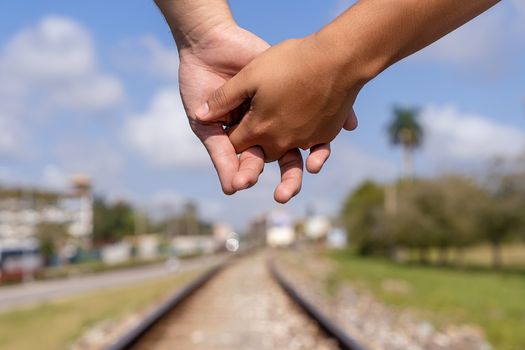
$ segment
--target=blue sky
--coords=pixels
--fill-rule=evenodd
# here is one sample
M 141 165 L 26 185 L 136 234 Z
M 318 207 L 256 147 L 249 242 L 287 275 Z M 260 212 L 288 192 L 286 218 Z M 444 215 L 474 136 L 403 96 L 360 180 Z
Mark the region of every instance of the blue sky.
M 128 198 L 142 207 L 177 207 L 186 199 L 196 200 L 205 216 L 240 226 L 253 215 L 279 206 L 273 202 L 273 189 L 279 179 L 277 166 L 269 165 L 257 187 L 230 197 L 223 196 L 211 165 L 197 140 L 189 133 L 177 93 L 177 57 L 169 31 L 152 1 L 125 0 L 77 2 L 43 0 L 0 2 L 0 184 L 25 184 L 62 188 L 73 173 L 82 172 L 93 177 L 97 192 L 112 198 Z M 302 193 L 285 208 L 300 216 L 308 205 L 323 213 L 335 213 L 345 194 L 366 177 L 382 180 L 393 178 L 400 173 L 400 152 L 388 146 L 385 131 L 394 104 L 420 107 L 428 141 L 415 159 L 418 174 L 431 175 L 447 171 L 476 172 L 494 156 L 514 157 L 525 150 L 525 6 L 522 0 L 507 0 L 437 43 L 389 69 L 365 87 L 355 103 L 361 126 L 353 133 L 342 133 L 333 144 L 333 155 L 321 175 L 306 175 Z M 273 44 L 291 37 L 301 37 L 318 30 L 352 2 L 346 1 L 316 1 L 236 0 L 229 3 L 239 24 Z

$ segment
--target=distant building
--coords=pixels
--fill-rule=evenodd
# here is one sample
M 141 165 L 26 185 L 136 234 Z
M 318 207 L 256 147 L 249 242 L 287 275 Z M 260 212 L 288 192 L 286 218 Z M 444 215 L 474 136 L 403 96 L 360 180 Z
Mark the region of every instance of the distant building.
M 266 242 L 268 246 L 273 247 L 286 247 L 292 245 L 295 241 L 295 230 L 292 219 L 288 213 L 284 211 L 278 210 L 274 210 L 267 215 L 266 220 Z
M 317 240 L 324 239 L 328 234 L 332 228 L 332 226 L 329 218 L 325 216 L 318 215 L 316 216 L 312 216 L 307 218 L 305 224 L 305 232 L 307 237 L 312 240 Z
M 63 192 L 29 188 L 0 188 L 0 246 L 10 246 L 23 245 L 32 240 L 36 237 L 38 225 L 42 223 L 51 223 L 64 224 L 71 238 L 88 243 L 91 237 L 93 225 L 91 186 L 89 178 L 82 176 L 77 176 L 72 179 L 72 188 Z

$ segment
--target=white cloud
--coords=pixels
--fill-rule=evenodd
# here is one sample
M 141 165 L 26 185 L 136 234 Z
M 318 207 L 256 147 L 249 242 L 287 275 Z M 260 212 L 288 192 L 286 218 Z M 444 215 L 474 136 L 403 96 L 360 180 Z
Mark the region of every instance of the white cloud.
M 158 78 L 176 80 L 178 77 L 179 59 L 177 50 L 173 47 L 164 47 L 155 37 L 149 36 L 141 36 L 141 37 L 125 40 L 117 48 L 113 56 L 116 64 L 122 68 L 135 71 L 141 71 Z
M 40 96 L 39 100 L 45 101 L 52 109 L 67 108 L 86 110 L 98 110 L 112 107 L 123 101 L 123 89 L 120 83 L 116 78 L 102 74 L 97 66 L 96 55 L 91 36 L 87 29 L 71 19 L 54 16 L 48 16 L 41 20 L 36 26 L 23 29 L 8 41 L 0 56 L 0 70 L 2 77 L 0 84 L 0 94 L 6 94 L 10 98 L 33 98 L 35 94 Z
M 125 142 L 133 149 L 141 153 L 148 161 L 161 166 L 212 166 L 203 146 L 190 129 L 178 89 L 174 88 L 166 88 L 155 95 L 148 110 L 142 114 L 130 117 L 127 121 L 123 131 Z
M 27 81 L 48 83 L 50 81 L 70 80 L 72 78 L 81 78 L 96 71 L 96 62 L 93 45 L 89 32 L 79 24 L 70 19 L 54 16 L 49 16 L 41 20 L 37 26 L 23 29 L 10 40 L 5 47 L 2 61 L 5 66 L 9 68 L 9 72 L 18 78 Z
M 421 118 L 426 133 L 424 151 L 428 153 L 431 158 L 437 161 L 460 162 L 483 162 L 495 157 L 513 158 L 525 151 L 525 131 L 512 126 L 497 122 L 481 115 L 460 112 L 455 106 L 429 106 L 422 111 Z
M 493 73 L 501 71 L 517 46 L 524 46 L 520 36 L 525 35 L 525 7 L 522 0 L 514 0 L 510 1 L 502 1 L 493 8 L 446 36 L 414 56 L 415 60 L 427 62 L 451 64 L 463 69 L 482 71 Z
M 87 111 L 99 111 L 115 105 L 123 99 L 123 90 L 120 81 L 114 77 L 100 74 L 83 78 L 82 80 L 76 81 L 71 81 L 66 83 L 59 89 L 50 93 L 51 99 L 59 106 L 76 110 Z
M 34 26 L 24 28 L 7 40 L 0 52 L 0 153 L 15 155 L 24 143 L 24 135 L 29 134 L 34 120 L 39 117 L 52 115 L 56 111 L 96 112 L 115 107 L 123 101 L 124 95 L 120 81 L 114 77 L 101 73 L 97 64 L 96 53 L 90 33 L 86 28 L 69 18 L 54 16 L 47 16 Z

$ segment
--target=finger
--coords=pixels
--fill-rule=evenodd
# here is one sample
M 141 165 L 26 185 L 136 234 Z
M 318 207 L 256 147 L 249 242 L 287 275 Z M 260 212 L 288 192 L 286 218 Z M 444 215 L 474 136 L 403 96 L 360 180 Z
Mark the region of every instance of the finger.
M 301 190 L 303 170 L 303 161 L 301 153 L 298 149 L 288 151 L 279 161 L 279 164 L 281 172 L 281 182 L 277 187 L 274 193 L 274 197 L 276 201 L 282 204 L 287 202 Z
M 243 152 L 240 157 L 240 161 L 239 170 L 234 177 L 233 182 L 233 188 L 237 191 L 249 188 L 253 186 L 257 181 L 264 168 L 264 155 L 261 148 L 256 146 L 257 147 L 252 147 Z
M 196 119 L 202 122 L 216 122 L 220 121 L 226 123 L 230 112 L 234 110 L 247 100 L 253 96 L 254 90 L 251 86 L 251 80 L 249 75 L 242 69 L 240 72 L 229 80 L 222 86 L 213 92 L 206 103 L 205 103 L 196 110 L 195 115 Z
M 330 155 L 331 151 L 329 142 L 326 144 L 322 144 L 314 146 L 310 149 L 310 153 L 306 161 L 306 167 L 307 171 L 313 174 L 319 173 L 322 168 L 324 164 L 328 159 Z
M 343 126 L 344 129 L 348 131 L 352 131 L 356 129 L 358 125 L 358 121 L 357 117 L 353 108 L 352 108 Z
M 255 137 L 251 131 L 250 123 L 251 119 L 249 112 L 241 121 L 238 125 L 233 126 L 228 129 L 228 136 L 230 141 L 237 153 L 241 153 L 251 147 L 257 145 Z
M 228 137 L 220 124 L 211 125 L 202 125 L 199 130 L 196 131 L 197 136 L 200 138 L 209 154 L 218 175 L 222 189 L 225 194 L 230 195 L 236 192 L 233 186 L 233 179 L 239 168 L 239 160 L 235 151 Z

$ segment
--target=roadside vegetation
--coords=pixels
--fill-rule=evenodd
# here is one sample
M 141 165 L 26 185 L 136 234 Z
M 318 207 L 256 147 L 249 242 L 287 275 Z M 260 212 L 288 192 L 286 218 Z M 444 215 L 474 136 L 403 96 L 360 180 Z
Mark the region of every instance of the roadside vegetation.
M 122 320 L 127 316 L 145 309 L 166 297 L 178 287 L 182 286 L 199 273 L 199 271 L 192 271 L 152 281 L 143 282 L 129 286 L 107 289 L 37 306 L 0 313 L 0 349 L 7 349 L 28 350 L 39 349 L 43 350 L 66 349 L 87 330 L 101 322 L 116 321 Z
M 347 282 L 371 292 L 380 300 L 401 309 L 409 309 L 438 325 L 451 324 L 471 324 L 481 327 L 490 343 L 497 349 L 516 350 L 525 348 L 525 275 L 517 273 L 505 273 L 501 271 L 460 269 L 454 269 L 436 266 L 432 267 L 412 264 L 402 264 L 378 257 L 363 257 L 349 251 L 340 251 L 327 254 L 335 261 L 337 266 L 335 280 Z M 393 290 L 386 287 L 393 282 L 404 287 Z M 524 247 L 521 253 L 525 254 Z M 504 254 L 507 246 L 503 250 Z
M 506 244 L 520 244 L 525 242 L 525 171 L 522 171 L 523 163 L 516 162 L 512 164 L 499 164 L 498 169 L 508 169 L 491 172 L 487 179 L 477 180 L 458 175 L 444 176 L 436 178 L 405 180 L 384 184 L 365 182 L 348 197 L 343 207 L 341 216 L 350 238 L 351 243 L 362 256 L 372 255 L 387 257 L 395 261 L 413 260 L 416 255 L 420 265 L 433 263 L 445 266 L 465 267 L 466 263 L 465 253 L 468 248 L 481 245 L 490 247 L 491 264 L 493 269 L 501 269 L 505 263 L 501 247 Z
M 344 280 L 372 291 L 379 299 L 402 308 L 414 309 L 424 313 L 436 322 L 469 323 L 480 326 L 496 349 L 525 349 L 525 253 L 525 155 L 511 159 L 496 159 L 487 167 L 470 176 L 452 174 L 428 178 L 414 177 L 413 152 L 424 143 L 425 133 L 418 121 L 418 108 L 395 107 L 387 131 L 390 144 L 402 147 L 404 175 L 401 179 L 388 183 L 364 182 L 346 198 L 341 211 L 341 221 L 346 229 L 352 250 L 328 254 L 337 262 L 338 270 L 336 280 Z M 386 280 L 394 280 L 407 287 L 404 293 L 392 293 L 384 288 Z

